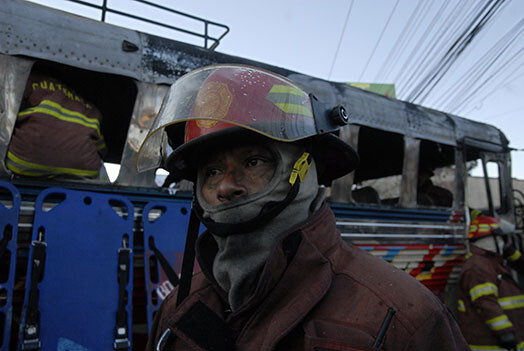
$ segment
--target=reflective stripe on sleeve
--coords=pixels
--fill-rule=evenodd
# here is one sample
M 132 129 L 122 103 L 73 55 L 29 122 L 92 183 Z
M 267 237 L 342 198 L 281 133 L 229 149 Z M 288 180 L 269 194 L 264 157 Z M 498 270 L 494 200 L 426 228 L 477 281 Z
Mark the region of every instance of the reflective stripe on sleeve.
M 512 254 L 512 255 L 508 257 L 508 260 L 512 262 L 514 262 L 521 258 L 521 252 L 517 250 Z
M 496 331 L 502 330 L 503 329 L 512 327 L 513 325 L 509 319 L 506 315 L 501 315 L 499 316 L 494 318 L 486 321 L 491 330 Z
M 492 294 L 496 296 L 498 296 L 498 288 L 495 284 L 491 283 L 485 283 L 477 285 L 470 289 L 470 294 L 472 302 L 479 298 L 479 297 Z
M 483 233 L 488 232 L 492 229 L 491 228 L 489 224 L 488 224 L 483 223 L 479 224 L 479 232 Z
M 508 350 L 497 345 L 469 345 L 470 349 L 473 351 L 480 351 L 484 350 L 497 351 L 506 351 Z
M 466 311 L 466 307 L 463 300 L 458 300 L 458 311 L 463 312 L 465 312 Z
M 67 122 L 79 124 L 85 127 L 92 128 L 95 130 L 98 136 L 99 140 L 103 138 L 101 133 L 100 126 L 100 121 L 95 118 L 90 118 L 83 114 L 79 112 L 71 110 L 65 108 L 59 104 L 50 100 L 44 100 L 37 106 L 26 109 L 18 114 L 20 116 L 24 116 L 30 114 L 37 113 L 41 113 Z
M 9 169 L 18 174 L 30 176 L 42 176 L 60 174 L 69 174 L 78 176 L 95 177 L 99 174 L 99 170 L 85 170 L 62 167 L 58 167 L 52 166 L 42 165 L 26 161 L 19 158 L 9 151 L 8 151 L 6 160 L 6 164 Z
M 518 296 L 514 296 L 499 298 L 498 301 L 503 310 L 508 310 L 513 309 L 520 308 L 524 307 L 524 295 L 516 295 Z
M 470 349 L 473 351 L 480 351 L 484 350 L 497 351 L 506 351 L 508 350 L 497 345 L 469 345 Z

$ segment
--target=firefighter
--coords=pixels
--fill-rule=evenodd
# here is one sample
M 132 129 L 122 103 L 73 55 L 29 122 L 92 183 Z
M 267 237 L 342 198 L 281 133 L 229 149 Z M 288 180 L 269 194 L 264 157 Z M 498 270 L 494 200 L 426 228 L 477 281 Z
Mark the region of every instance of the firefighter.
M 200 236 L 196 244 L 197 258 L 202 271 L 193 277 L 190 294 L 180 302 L 175 289 L 164 301 L 155 316 L 146 350 L 454 350 L 468 350 L 467 346 L 453 317 L 439 300 L 416 280 L 388 263 L 344 242 L 335 224 L 335 217 L 324 199 L 324 185 L 350 172 L 357 166 L 358 156 L 352 148 L 332 133 L 348 118 L 342 108 L 328 108 L 287 79 L 262 69 L 236 65 L 216 65 L 194 71 L 182 77 L 171 87 L 152 129 L 139 152 L 138 169 L 146 169 L 158 165 L 169 145 L 162 143 L 166 135 L 174 152 L 164 157 L 164 167 L 180 177 L 194 182 L 194 211 L 208 230 Z
M 470 251 L 462 271 L 459 277 L 458 290 L 458 302 L 459 324 L 464 335 L 472 350 L 524 350 L 524 292 L 519 284 L 513 278 L 510 267 L 524 274 L 524 261 L 521 254 L 511 243 L 507 234 L 512 231 L 510 225 L 504 221 L 494 217 L 483 215 L 479 210 L 474 210 L 471 215 L 472 219 L 468 236 L 470 243 Z
M 101 129 L 102 116 L 99 110 L 61 81 L 43 74 L 33 72 L 28 79 L 5 161 L 7 168 L 17 175 L 24 176 L 50 178 L 58 177 L 77 178 L 98 178 L 101 169 L 105 172 L 102 162 L 102 156 L 107 152 Z

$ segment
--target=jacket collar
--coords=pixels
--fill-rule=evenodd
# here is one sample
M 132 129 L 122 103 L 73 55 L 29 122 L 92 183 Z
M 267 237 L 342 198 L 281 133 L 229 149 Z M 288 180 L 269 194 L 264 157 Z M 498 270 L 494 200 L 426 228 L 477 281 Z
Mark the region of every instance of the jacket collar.
M 473 255 L 481 256 L 484 257 L 497 260 L 501 263 L 503 262 L 503 257 L 500 255 L 494 252 L 487 250 L 481 248 L 473 244 L 470 246 L 470 250 Z
M 269 350 L 307 315 L 310 310 L 322 299 L 331 285 L 332 273 L 326 254 L 341 240 L 335 225 L 335 217 L 325 202 L 322 207 L 305 223 L 283 235 L 271 254 L 262 271 L 254 294 L 244 307 L 230 317 L 243 319 L 246 321 L 236 341 L 237 348 L 245 349 Z M 217 251 L 217 246 L 209 232 L 201 235 L 197 244 L 197 257 L 203 273 L 211 283 L 212 288 L 223 303 L 227 301 L 226 294 L 217 284 L 212 274 L 212 263 Z M 181 331 L 175 325 L 201 298 L 202 294 L 191 294 L 177 309 L 177 313 L 170 320 L 170 325 L 180 337 Z M 188 341 L 187 335 L 181 335 Z

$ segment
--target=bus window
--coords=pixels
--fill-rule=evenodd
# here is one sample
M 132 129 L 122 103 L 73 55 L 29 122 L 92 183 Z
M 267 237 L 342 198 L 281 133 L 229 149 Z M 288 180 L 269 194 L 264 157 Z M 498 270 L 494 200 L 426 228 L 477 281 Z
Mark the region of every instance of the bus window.
M 48 61 L 39 60 L 34 63 L 26 85 L 24 96 L 17 113 L 25 118 L 23 123 L 16 125 L 19 139 L 11 138 L 6 165 L 16 177 L 27 177 L 54 178 L 67 181 L 86 180 L 103 183 L 111 182 L 105 164 L 119 164 L 126 141 L 128 128 L 137 94 L 137 90 L 133 80 L 125 77 L 89 71 Z M 25 138 L 32 137 L 43 145 L 32 145 L 39 148 L 38 153 L 28 147 L 22 148 Z M 50 116 L 46 125 L 33 116 L 40 114 Z M 55 156 L 56 150 L 64 154 L 62 148 L 70 150 L 69 158 Z M 52 129 L 59 129 L 66 131 L 54 135 L 48 132 Z M 47 128 L 37 128 L 33 125 L 43 125 Z M 29 126 L 28 120 L 35 122 Z
M 466 190 L 466 202 L 468 207 L 478 209 L 487 213 L 490 211 L 489 198 L 491 196 L 494 211 L 500 211 L 501 207 L 500 176 L 500 165 L 496 162 L 486 162 L 486 166 L 483 170 L 481 159 L 478 163 L 481 171 L 476 170 L 475 174 L 480 174 L 480 176 L 472 176 L 468 178 Z
M 399 134 L 361 126 L 358 139 L 358 150 L 360 157 L 360 163 L 355 172 L 354 180 L 355 184 L 352 189 L 352 199 L 357 203 L 397 204 L 400 196 L 400 189 L 402 176 L 404 157 L 404 137 Z
M 417 183 L 417 194 L 416 199 L 417 205 L 435 207 L 453 207 L 453 201 L 456 177 L 455 172 L 455 149 L 451 146 L 421 139 Z
M 360 184 L 352 191 L 353 199 L 357 202 L 372 202 L 365 199 L 369 199 L 369 195 L 367 197 L 363 197 L 364 194 L 369 194 L 369 190 L 362 190 L 365 189 L 372 189 L 376 194 L 378 201 L 375 203 L 388 204 L 393 204 L 397 203 L 400 196 L 400 190 L 402 175 L 395 175 L 364 181 Z

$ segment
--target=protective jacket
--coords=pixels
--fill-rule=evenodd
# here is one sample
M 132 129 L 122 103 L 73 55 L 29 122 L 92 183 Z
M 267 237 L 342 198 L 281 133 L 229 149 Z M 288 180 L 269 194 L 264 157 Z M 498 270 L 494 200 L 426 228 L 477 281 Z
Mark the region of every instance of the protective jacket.
M 392 350 L 469 350 L 457 324 L 445 306 L 428 290 L 407 274 L 351 245 L 344 243 L 335 225 L 335 218 L 328 205 L 324 204 L 308 221 L 283 235 L 275 247 L 262 271 L 254 295 L 239 309 L 232 314 L 227 303 L 227 294 L 219 288 L 212 274 L 212 262 L 217 250 L 216 243 L 209 232 L 202 234 L 197 245 L 197 256 L 202 272 L 194 276 L 191 293 L 179 306 L 175 308 L 176 290 L 164 300 L 155 317 L 146 350 L 151 351 L 161 344 L 160 350 Z M 379 348 L 372 348 L 389 308 L 396 311 Z
M 500 339 L 503 334 L 514 332 L 517 340 L 517 350 L 524 350 L 524 291 L 513 279 L 503 257 L 493 252 L 471 245 L 471 253 L 464 266 L 459 279 L 458 303 L 459 317 L 459 325 L 472 350 L 507 350 L 500 345 Z M 523 272 L 524 262 L 519 252 L 508 253 L 508 259 L 515 267 Z
M 17 118 L 6 159 L 6 166 L 16 174 L 27 176 L 50 177 L 56 176 L 93 177 L 98 176 L 101 165 L 101 158 L 105 151 L 105 145 L 100 126 L 102 117 L 98 109 L 86 101 L 63 83 L 55 79 L 38 74 L 32 74 L 29 78 L 24 94 L 21 108 Z

